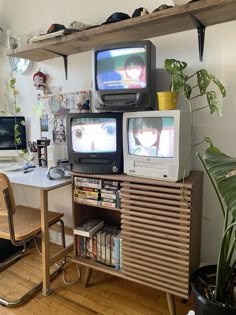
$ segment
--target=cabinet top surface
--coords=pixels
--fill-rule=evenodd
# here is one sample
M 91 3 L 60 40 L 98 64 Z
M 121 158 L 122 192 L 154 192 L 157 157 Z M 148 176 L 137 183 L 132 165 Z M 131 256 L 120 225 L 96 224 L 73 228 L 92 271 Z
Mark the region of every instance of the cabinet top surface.
M 13 52 L 9 49 L 6 55 L 37 61 L 52 59 L 61 56 L 66 56 L 90 50 L 94 47 L 104 44 L 133 40 L 139 40 L 190 30 L 196 28 L 196 20 L 194 21 L 193 17 L 197 19 L 202 25 L 207 26 L 231 21 L 236 19 L 236 0 L 201 0 L 192 3 L 163 10 L 142 16 L 125 20 L 120 22 L 103 25 L 90 29 L 71 34 L 44 40 L 39 42 L 32 43 L 24 47 L 18 48 Z
M 198 171 L 191 171 L 189 176 L 183 180 L 178 182 L 173 182 L 162 180 L 158 180 L 139 177 L 131 176 L 123 174 L 110 174 L 100 174 L 70 173 L 75 177 L 81 177 L 92 178 L 107 179 L 115 181 L 128 182 L 129 182 L 154 185 L 174 187 L 180 188 L 184 184 L 185 188 L 191 188 L 193 184 L 197 181 L 202 179 L 203 173 L 204 172 Z

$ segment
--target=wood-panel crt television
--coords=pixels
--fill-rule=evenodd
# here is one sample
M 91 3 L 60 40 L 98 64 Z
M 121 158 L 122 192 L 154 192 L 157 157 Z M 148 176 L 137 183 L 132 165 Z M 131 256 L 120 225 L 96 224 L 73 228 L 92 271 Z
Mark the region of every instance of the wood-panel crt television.
M 5 159 L 18 157 L 19 156 L 18 151 L 21 150 L 27 149 L 26 133 L 25 118 L 24 116 L 0 116 L 0 159 Z M 16 140 L 17 137 L 17 142 Z
M 109 44 L 94 48 L 92 52 L 93 86 L 93 100 L 95 108 L 99 111 L 132 111 L 157 109 L 156 92 L 156 47 L 151 41 L 145 40 Z
M 107 113 L 71 113 L 67 114 L 66 124 L 67 126 L 67 144 L 70 167 L 71 171 L 83 173 L 92 173 L 117 174 L 123 172 L 123 157 L 122 134 L 122 113 L 105 112 Z
M 186 111 L 174 110 L 166 111 L 152 111 L 130 112 L 124 113 L 123 118 L 123 140 L 124 162 L 124 173 L 135 176 L 176 182 L 189 175 L 189 171 L 191 166 L 190 160 L 191 146 L 191 120 L 190 113 Z

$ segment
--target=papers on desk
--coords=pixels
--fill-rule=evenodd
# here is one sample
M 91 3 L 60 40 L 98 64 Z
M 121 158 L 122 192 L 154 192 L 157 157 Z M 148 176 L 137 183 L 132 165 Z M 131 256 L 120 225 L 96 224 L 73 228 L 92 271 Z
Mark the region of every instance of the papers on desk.
M 0 163 L 0 172 L 9 172 L 20 171 L 24 170 L 25 166 L 25 164 L 23 163 Z

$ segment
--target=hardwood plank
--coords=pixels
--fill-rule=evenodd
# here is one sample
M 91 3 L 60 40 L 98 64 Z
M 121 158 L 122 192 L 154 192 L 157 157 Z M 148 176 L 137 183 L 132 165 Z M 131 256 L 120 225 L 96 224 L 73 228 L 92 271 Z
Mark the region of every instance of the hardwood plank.
M 125 315 L 169 315 L 167 300 L 165 293 L 159 291 L 151 288 L 145 287 L 139 284 L 97 271 L 93 270 L 89 284 L 87 288 L 84 287 L 83 282 L 85 274 L 83 267 L 80 267 L 81 271 L 81 280 L 75 284 L 71 285 L 66 284 L 63 280 L 62 274 L 58 275 L 52 282 L 52 294 L 45 298 L 40 291 L 30 300 L 24 304 L 17 307 L 6 307 L 0 306 L 0 315 L 26 315 L 30 314 L 67 315 L 103 315 L 112 315 L 116 314 Z M 28 255 L 7 269 L 1 272 L 0 283 L 0 288 L 1 294 L 7 294 L 11 297 L 18 295 L 24 291 L 26 287 L 39 278 L 41 258 L 36 250 L 32 250 L 32 255 Z M 64 269 L 66 281 L 71 282 L 75 280 L 77 276 L 77 265 L 71 262 L 69 257 Z M 186 315 L 191 308 L 191 301 L 185 304 L 178 298 L 176 298 L 176 315 Z M 50 247 L 57 247 L 55 244 Z

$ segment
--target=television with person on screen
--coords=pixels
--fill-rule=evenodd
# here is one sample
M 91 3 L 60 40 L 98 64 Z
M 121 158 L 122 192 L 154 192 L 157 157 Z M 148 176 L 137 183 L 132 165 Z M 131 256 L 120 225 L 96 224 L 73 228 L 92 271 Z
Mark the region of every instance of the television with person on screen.
M 67 116 L 67 141 L 68 153 L 71 170 L 75 172 L 88 173 L 97 173 L 116 174 L 123 172 L 123 158 L 122 135 L 122 113 L 69 113 Z
M 156 79 L 156 50 L 151 41 L 145 40 L 141 41 L 134 41 L 110 44 L 105 45 L 94 48 L 92 56 L 93 56 L 93 91 L 95 108 L 99 111 L 130 111 L 154 109 L 156 108 Z
M 191 138 L 191 121 L 189 112 L 177 110 L 171 110 L 167 111 L 152 111 L 130 112 L 124 113 L 123 118 L 123 141 L 124 163 L 124 173 L 134 176 L 158 179 L 173 181 L 177 181 L 189 175 L 190 166 Z

